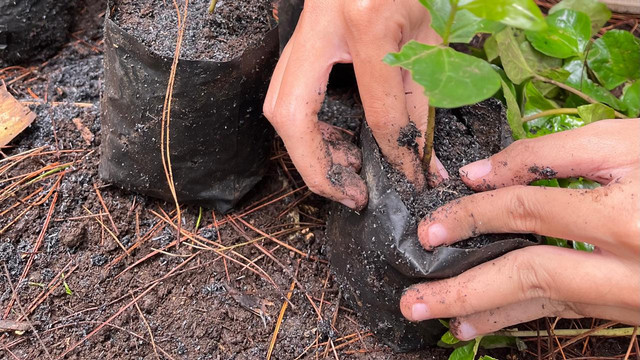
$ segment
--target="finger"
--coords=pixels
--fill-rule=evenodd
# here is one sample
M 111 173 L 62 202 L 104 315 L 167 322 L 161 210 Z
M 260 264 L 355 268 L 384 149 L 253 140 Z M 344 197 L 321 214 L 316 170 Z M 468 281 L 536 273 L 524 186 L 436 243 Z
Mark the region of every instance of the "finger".
M 362 162 L 361 157 L 361 153 L 359 149 L 356 145 L 345 139 L 342 133 L 337 130 L 332 126 L 324 122 L 320 121 L 318 123 L 324 140 L 330 150 L 333 163 L 352 168 L 356 173 L 360 170 Z
M 410 122 L 404 95 L 405 91 L 401 69 L 384 64 L 381 59 L 390 52 L 398 51 L 402 36 L 399 19 L 393 20 L 394 13 L 388 7 L 398 5 L 394 3 L 374 1 L 366 3 L 354 1 L 346 13 L 349 26 L 347 40 L 353 61 L 354 68 L 367 121 L 382 152 L 390 163 L 405 174 L 410 182 L 420 189 L 424 186 L 425 180 L 418 157 L 418 146 L 415 140 L 419 133 Z
M 423 246 L 428 249 L 445 244 L 449 244 L 481 234 L 496 233 L 531 233 L 571 240 L 586 242 L 603 248 L 608 251 L 626 256 L 640 256 L 638 247 L 635 243 L 640 235 L 637 220 L 632 220 L 634 214 L 640 213 L 640 205 L 634 200 L 638 195 L 638 189 L 625 183 L 630 180 L 622 180 L 622 182 L 591 190 L 568 189 L 526 186 L 516 186 L 475 194 L 458 199 L 436 210 L 419 224 L 418 235 Z
M 455 337 L 462 341 L 471 340 L 480 335 L 489 334 L 507 327 L 545 317 L 558 317 L 566 319 L 588 317 L 593 317 L 611 320 L 632 325 L 640 324 L 640 310 L 609 306 L 605 305 L 577 304 L 555 301 L 547 299 L 538 298 L 508 305 L 494 309 L 456 318 L 450 321 L 450 330 Z
M 615 258 L 569 249 L 550 246 L 535 246 L 514 251 L 497 259 L 480 265 L 454 278 L 416 285 L 408 289 L 401 299 L 400 307 L 404 316 L 413 321 L 471 315 L 539 298 L 557 301 L 598 305 L 602 304 L 629 309 L 640 309 L 640 261 L 621 261 Z
M 582 176 L 605 184 L 622 176 L 637 163 L 637 157 L 640 152 L 640 142 L 635 139 L 631 141 L 625 141 L 626 136 L 640 133 L 640 120 L 636 119 L 598 121 L 582 128 L 546 135 L 540 138 L 519 140 L 504 150 L 488 159 L 481 160 L 465 166 L 459 170 L 464 182 L 476 190 L 486 190 L 518 184 L 526 184 L 538 179 L 575 177 Z
M 346 60 L 339 57 L 341 53 L 328 40 L 316 39 L 314 34 L 304 22 L 289 44 L 291 52 L 284 70 L 273 111 L 265 114 L 281 137 L 298 171 L 311 191 L 339 202 L 354 209 L 362 209 L 367 203 L 367 191 L 365 183 L 352 168 L 333 162 L 332 153 L 328 145 L 324 142 L 317 118 L 317 114 L 322 104 L 330 70 L 335 63 Z M 302 41 L 302 39 L 313 39 L 318 41 Z

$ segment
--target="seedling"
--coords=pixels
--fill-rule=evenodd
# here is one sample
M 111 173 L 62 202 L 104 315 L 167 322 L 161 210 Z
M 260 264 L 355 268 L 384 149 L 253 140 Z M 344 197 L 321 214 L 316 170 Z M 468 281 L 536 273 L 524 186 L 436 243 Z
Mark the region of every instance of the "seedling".
M 419 0 L 431 13 L 431 27 L 443 38 L 440 45 L 427 45 L 412 40 L 404 45 L 400 52 L 388 54 L 383 60 L 390 65 L 402 67 L 410 71 L 414 80 L 423 86 L 431 102 L 422 165 L 426 170 L 432 158 L 435 108 L 452 108 L 473 104 L 493 96 L 501 97 L 507 108 L 507 117 L 514 139 L 530 138 L 575 128 L 603 119 L 634 117 L 640 115 L 640 40 L 628 31 L 600 29 L 612 15 L 606 6 L 596 0 L 564 0 L 551 8 L 546 19 L 532 0 Z M 537 182 L 532 185 L 556 186 L 571 188 L 592 188 L 600 185 L 584 179 L 553 179 Z M 469 48 L 471 54 L 459 52 L 449 47 L 450 43 L 468 43 L 479 33 L 489 34 L 482 49 Z M 572 243 L 559 239 L 547 239 L 552 243 L 584 250 L 593 249 L 589 244 Z

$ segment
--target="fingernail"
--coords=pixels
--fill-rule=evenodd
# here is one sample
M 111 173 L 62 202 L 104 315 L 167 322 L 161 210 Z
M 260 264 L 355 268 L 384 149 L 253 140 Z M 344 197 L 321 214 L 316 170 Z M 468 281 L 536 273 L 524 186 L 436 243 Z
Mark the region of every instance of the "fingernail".
M 354 200 L 350 199 L 344 199 L 339 202 L 346 206 L 352 209 L 354 209 L 356 208 L 356 204 Z
M 443 178 L 444 180 L 449 179 L 449 175 L 447 171 L 439 159 L 436 158 L 436 164 L 438 171 Z
M 457 336 L 459 340 L 463 340 L 464 341 L 474 339 L 477 335 L 477 333 L 474 327 L 470 324 L 466 322 L 462 322 L 458 327 L 456 330 L 456 336 Z
M 429 225 L 427 232 L 428 236 L 427 242 L 433 247 L 441 245 L 445 243 L 447 239 L 447 231 L 443 225 L 436 223 Z
M 472 163 L 467 165 L 460 168 L 460 172 L 462 176 L 466 176 L 470 180 L 475 180 L 483 177 L 487 175 L 491 171 L 492 167 L 490 159 L 484 159 Z
M 429 319 L 429 313 L 427 305 L 423 303 L 417 303 L 412 306 L 412 321 L 420 321 Z

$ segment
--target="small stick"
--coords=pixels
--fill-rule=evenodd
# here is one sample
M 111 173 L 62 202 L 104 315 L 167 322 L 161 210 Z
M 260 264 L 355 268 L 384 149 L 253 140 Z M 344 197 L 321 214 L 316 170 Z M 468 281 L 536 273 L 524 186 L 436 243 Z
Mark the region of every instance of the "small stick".
M 113 219 L 105 203 L 100 191 L 99 190 L 95 183 L 93 183 L 93 186 L 98 198 L 100 203 L 104 209 L 110 221 L 111 225 L 112 225 L 116 235 L 120 235 L 120 232 Z
M 157 359 L 160 360 L 159 354 L 158 354 L 153 334 L 150 327 L 143 314 L 138 304 L 132 291 L 130 290 L 131 297 L 133 298 L 134 304 L 144 324 L 147 329 L 150 336 L 150 341 Z
M 281 325 L 287 308 L 293 293 L 295 286 L 295 281 L 292 281 L 289 291 L 286 296 L 287 301 L 284 301 L 276 323 L 275 329 L 271 340 L 266 359 L 269 360 L 271 359 L 272 352 L 274 348 Z M 298 260 L 298 265 L 300 264 L 300 260 Z
M 30 327 L 29 323 L 10 320 L 0 320 L 0 332 L 5 332 L 16 331 L 23 332 L 27 331 L 31 328 Z
M 433 146 L 435 127 L 435 118 L 436 114 L 435 111 L 435 107 L 429 105 L 429 111 L 427 123 L 427 129 L 425 134 L 425 138 L 424 151 L 422 159 L 422 167 L 424 172 L 428 174 L 433 151 Z
M 633 331 L 629 345 L 625 355 L 624 360 L 628 360 L 632 349 L 637 337 L 638 326 L 636 326 Z

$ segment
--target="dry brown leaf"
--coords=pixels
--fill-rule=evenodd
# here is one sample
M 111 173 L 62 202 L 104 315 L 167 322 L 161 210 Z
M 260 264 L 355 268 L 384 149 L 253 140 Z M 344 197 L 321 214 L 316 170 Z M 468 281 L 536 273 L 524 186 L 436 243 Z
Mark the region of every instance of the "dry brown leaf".
M 6 85 L 3 84 L 0 88 L 0 147 L 4 146 L 30 125 L 35 119 L 36 115 L 28 108 L 24 106 L 13 97 L 7 90 Z
M 80 133 L 86 144 L 87 145 L 91 145 L 92 141 L 93 141 L 94 137 L 93 133 L 83 124 L 80 118 L 75 118 L 72 120 L 77 129 Z

